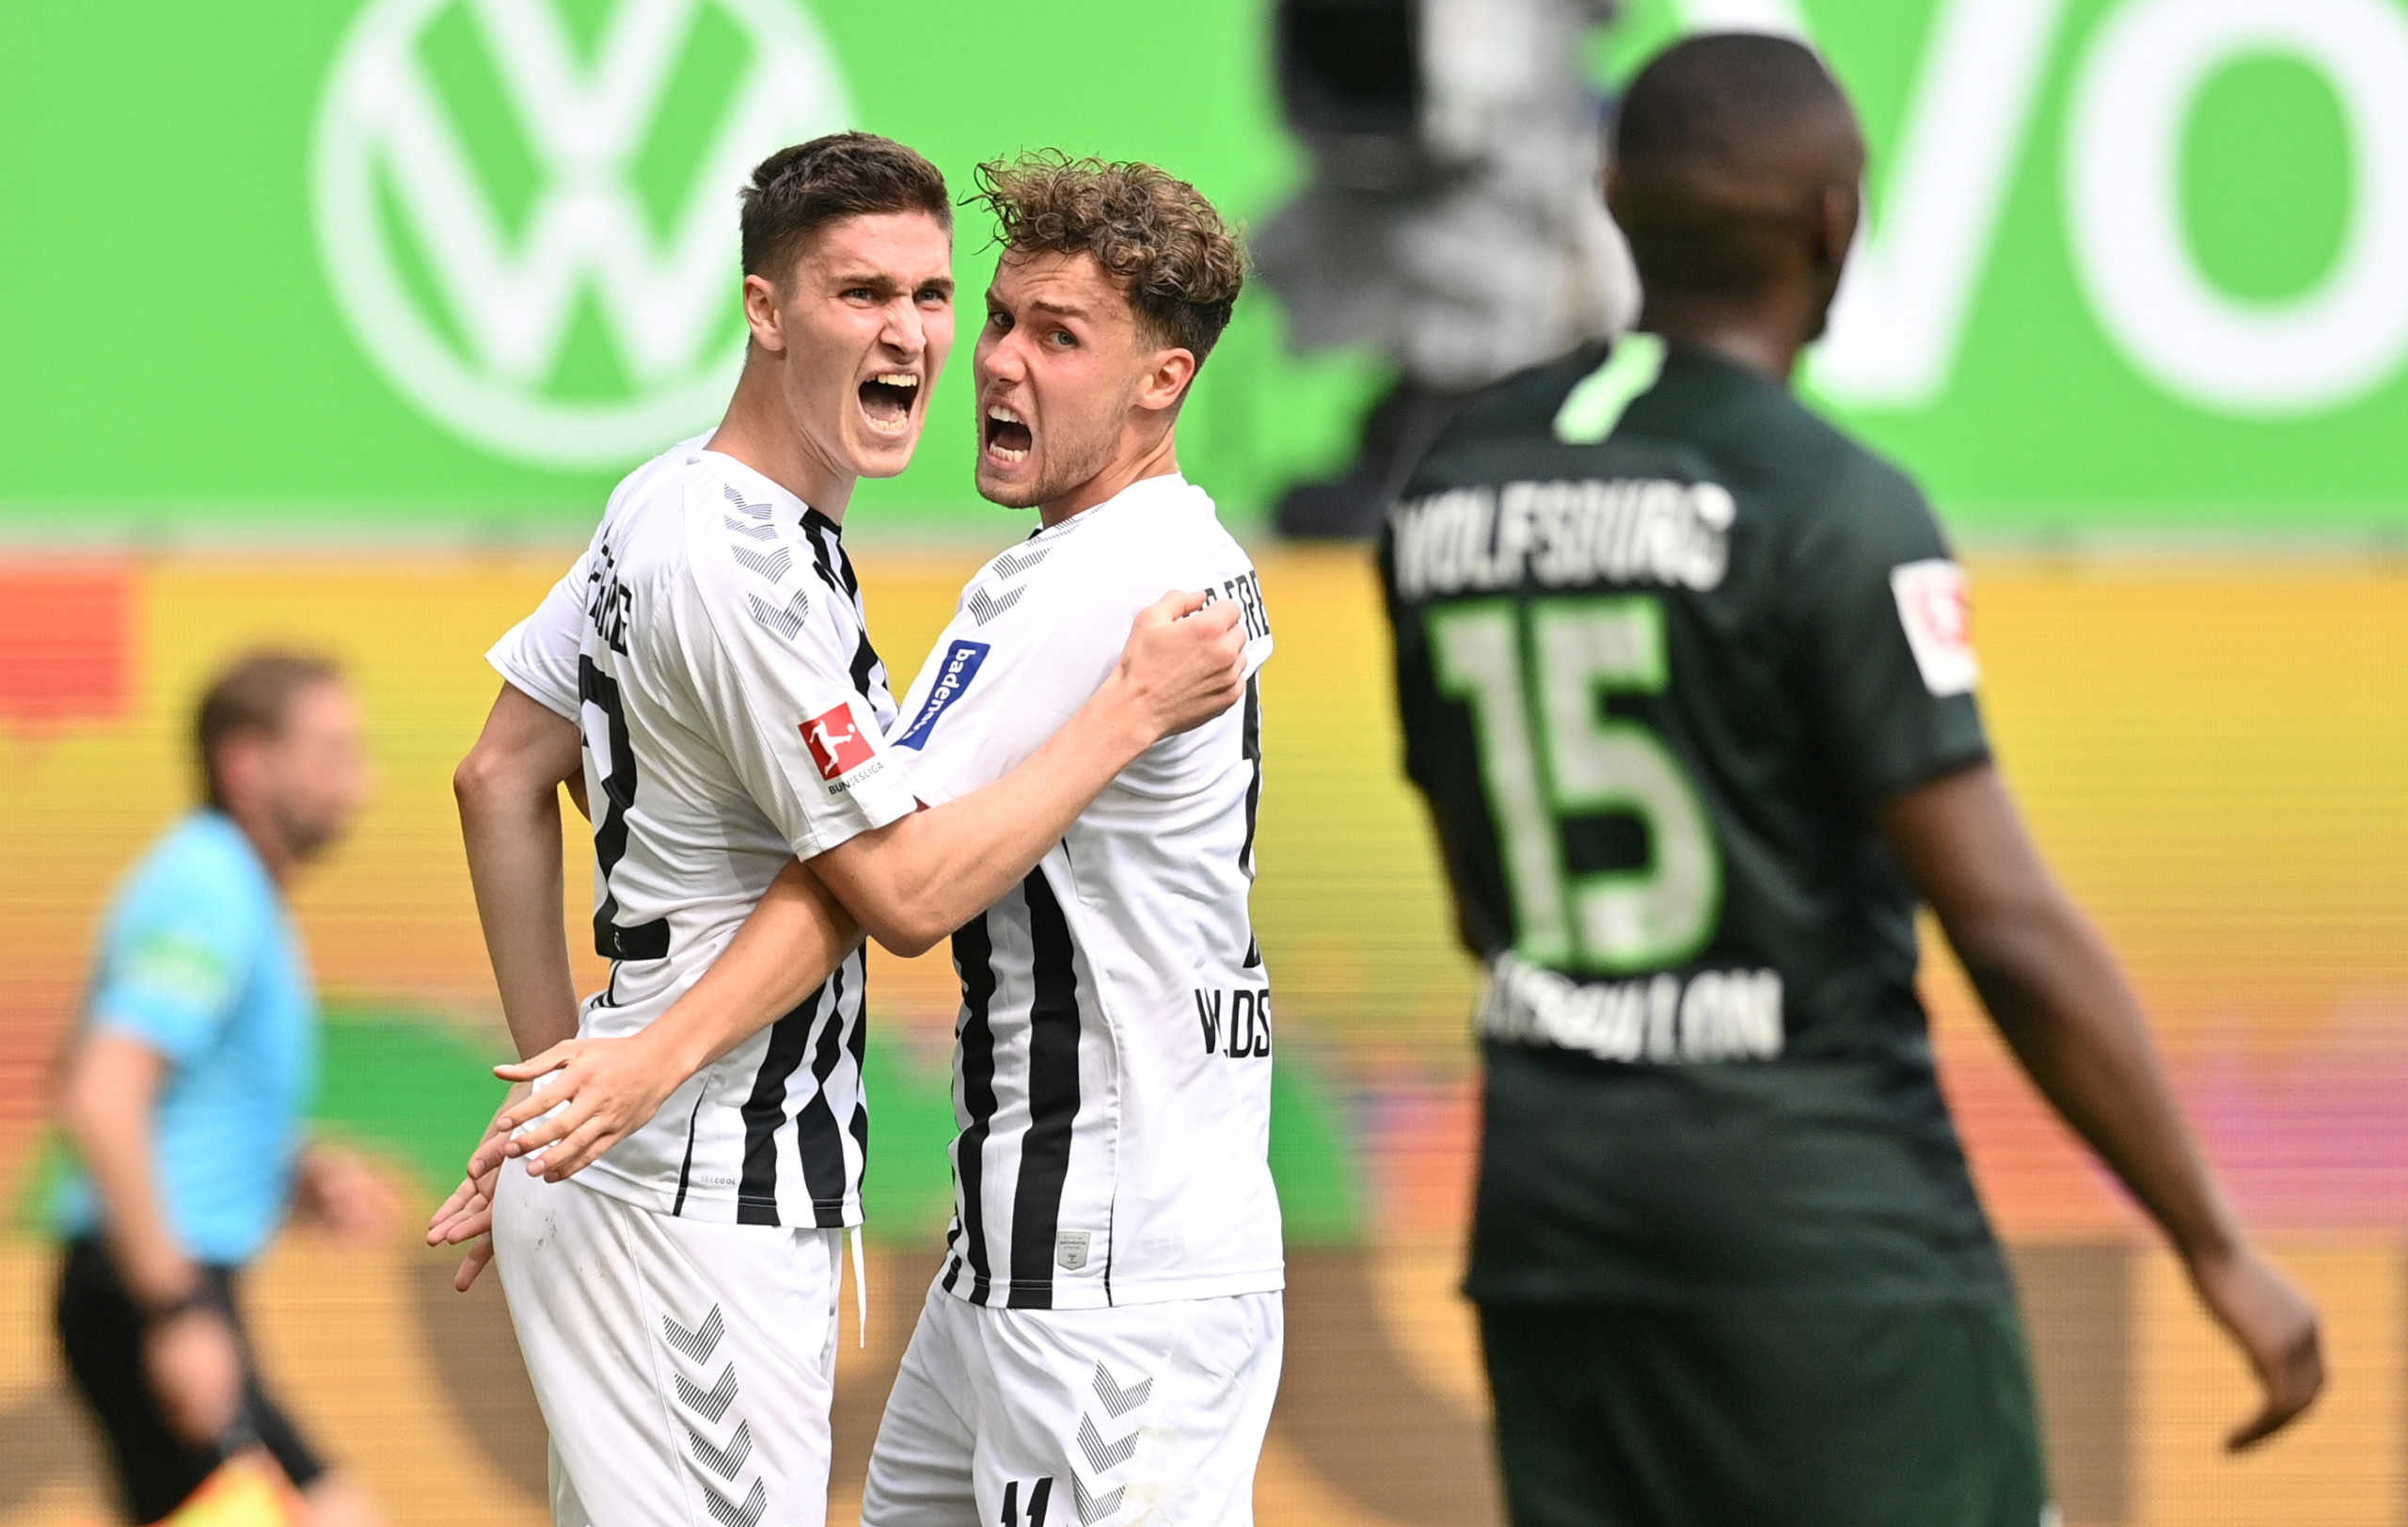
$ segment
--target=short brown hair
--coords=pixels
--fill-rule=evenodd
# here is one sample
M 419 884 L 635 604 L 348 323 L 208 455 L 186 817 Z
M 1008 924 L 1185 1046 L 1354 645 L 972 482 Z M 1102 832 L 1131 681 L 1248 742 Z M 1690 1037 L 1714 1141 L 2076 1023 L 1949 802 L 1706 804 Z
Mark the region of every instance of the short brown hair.
M 926 214 L 950 234 L 953 204 L 942 173 L 923 154 L 893 139 L 866 133 L 846 132 L 823 136 L 778 151 L 757 165 L 740 200 L 741 256 L 744 274 L 783 280 L 812 238 L 833 223 L 854 216 L 917 212 Z
M 198 767 L 204 799 L 210 806 L 223 811 L 228 806 L 216 763 L 225 741 L 241 734 L 274 736 L 282 730 L 295 695 L 315 685 L 341 680 L 341 669 L 328 658 L 295 651 L 261 649 L 245 654 L 218 672 L 204 691 L 196 713 L 195 735 Z
M 1191 351 L 1200 367 L 1229 321 L 1244 278 L 1244 257 L 1237 235 L 1213 205 L 1192 185 L 1149 164 L 1070 158 L 1055 150 L 982 163 L 976 170 L 978 197 L 994 215 L 1008 252 L 1086 254 L 1118 285 L 1144 325 L 1158 338 Z

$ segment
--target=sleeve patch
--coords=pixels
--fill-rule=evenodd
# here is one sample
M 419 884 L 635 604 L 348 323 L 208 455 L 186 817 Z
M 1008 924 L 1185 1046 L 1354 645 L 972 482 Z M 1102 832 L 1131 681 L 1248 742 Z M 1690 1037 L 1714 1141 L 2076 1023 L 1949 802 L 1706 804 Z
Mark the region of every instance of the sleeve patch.
M 895 745 L 918 750 L 924 747 L 943 714 L 965 692 L 990 654 L 990 644 L 959 640 L 952 645 L 944 660 L 944 666 L 918 712 Z
M 143 988 L 177 1004 L 213 1010 L 232 999 L 238 975 L 229 960 L 203 939 L 175 931 L 163 931 L 150 936 L 126 954 L 121 978 L 129 985 Z
M 1947 559 L 1928 559 L 1893 567 L 1890 580 L 1905 634 L 1924 682 L 1933 695 L 1942 697 L 1971 693 L 1978 683 L 1979 666 L 1971 638 L 1969 584 L 1961 567 Z
M 875 748 L 858 723 L 849 703 L 842 703 L 800 724 L 800 730 L 823 780 L 833 785 L 875 759 Z

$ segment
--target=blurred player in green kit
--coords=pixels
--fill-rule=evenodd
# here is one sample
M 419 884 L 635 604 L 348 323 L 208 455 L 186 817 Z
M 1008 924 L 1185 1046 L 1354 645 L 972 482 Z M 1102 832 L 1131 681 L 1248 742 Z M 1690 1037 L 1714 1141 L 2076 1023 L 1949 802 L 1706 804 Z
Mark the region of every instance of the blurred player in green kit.
M 2008 1277 L 1939 1090 L 1915 981 L 1917 900 L 1928 902 L 2023 1069 L 2164 1231 L 2203 1302 L 2256 1370 L 2264 1404 L 2229 1440 L 2245 1447 L 2298 1416 L 2323 1383 L 2316 1315 L 2300 1291 L 2253 1248 L 2197 1152 L 2115 959 L 2041 863 L 1989 758 L 1959 572 L 1921 494 L 1904 475 L 1807 412 L 1789 390 L 1800 348 L 1820 334 L 1860 218 L 1864 146 L 1849 103 L 1809 50 L 1774 37 L 1719 35 L 1675 44 L 1633 81 L 1619 114 L 1607 198 L 1640 268 L 1646 307 L 1630 338 L 1497 384 L 1441 437 L 1393 511 L 1382 549 L 1409 773 L 1429 800 L 1467 943 L 1491 967 L 1481 1011 L 1486 1110 L 1468 1292 L 1480 1307 L 1509 1513 L 1516 1527 L 2036 1527 L 2052 1520 L 2024 1342 Z

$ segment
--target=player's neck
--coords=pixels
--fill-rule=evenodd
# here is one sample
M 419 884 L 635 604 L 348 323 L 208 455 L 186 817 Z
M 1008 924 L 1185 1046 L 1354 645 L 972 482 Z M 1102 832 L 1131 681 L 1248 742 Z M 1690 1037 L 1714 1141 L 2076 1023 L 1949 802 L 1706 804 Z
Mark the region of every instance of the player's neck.
M 295 857 L 275 829 L 270 816 L 258 808 L 230 804 L 219 808 L 244 835 L 275 884 L 281 890 L 287 885 L 296 867 Z
M 706 443 L 706 449 L 730 456 L 782 487 L 833 522 L 841 525 L 858 477 L 824 460 L 772 388 L 763 385 L 748 366 L 719 428 Z
M 1757 306 L 1671 294 L 1648 298 L 1636 327 L 1657 335 L 1672 347 L 1712 355 L 1786 385 L 1791 381 L 1802 344 L 1795 326 Z
M 1156 477 L 1178 474 L 1180 470 L 1176 453 L 1175 430 L 1170 430 L 1150 445 L 1139 444 L 1115 459 L 1106 469 L 1056 500 L 1038 504 L 1042 526 L 1049 530 L 1087 510 L 1104 503 L 1136 483 Z

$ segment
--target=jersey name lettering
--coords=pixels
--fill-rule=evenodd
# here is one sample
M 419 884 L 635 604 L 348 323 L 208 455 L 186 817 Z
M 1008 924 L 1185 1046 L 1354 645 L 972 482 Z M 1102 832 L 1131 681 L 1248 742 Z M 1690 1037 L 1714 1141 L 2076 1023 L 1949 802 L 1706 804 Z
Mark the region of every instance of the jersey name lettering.
M 1242 988 L 1228 992 L 1199 989 L 1194 993 L 1205 1055 L 1235 1059 L 1269 1057 L 1272 1052 L 1272 1011 L 1268 990 Z
M 1450 489 L 1402 503 L 1392 513 L 1397 592 L 1406 599 L 1517 587 L 1528 578 L 1548 587 L 1581 587 L 1601 581 L 1662 584 L 1703 591 L 1719 586 L 1728 566 L 1728 537 L 1737 515 L 1733 495 L 1719 484 L 1653 479 L 1529 481 Z
M 589 578 L 589 596 L 585 612 L 598 638 L 614 653 L 626 655 L 626 631 L 631 607 L 631 593 L 619 580 L 615 557 L 609 540 L 598 544 Z
M 1584 984 L 1508 953 L 1496 960 L 1477 1021 L 1483 1035 L 1511 1042 L 1551 1045 L 1612 1060 L 1657 1062 L 1777 1059 L 1783 1049 L 1782 983 L 1776 970 L 1706 970 L 1685 978 L 1669 973 L 1635 980 Z

